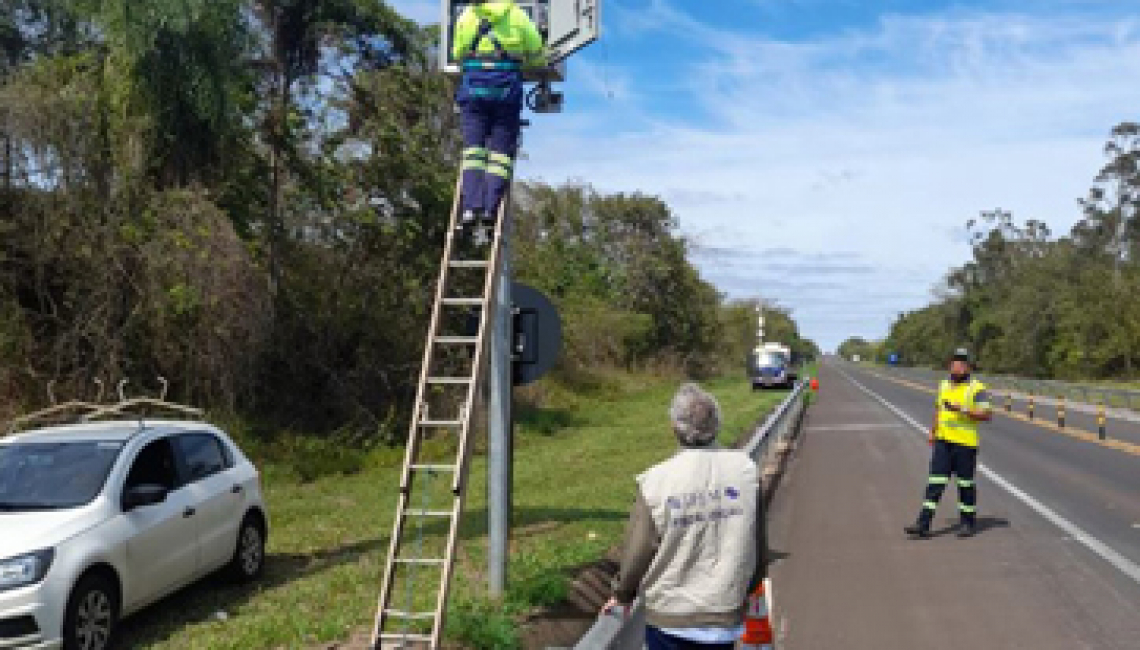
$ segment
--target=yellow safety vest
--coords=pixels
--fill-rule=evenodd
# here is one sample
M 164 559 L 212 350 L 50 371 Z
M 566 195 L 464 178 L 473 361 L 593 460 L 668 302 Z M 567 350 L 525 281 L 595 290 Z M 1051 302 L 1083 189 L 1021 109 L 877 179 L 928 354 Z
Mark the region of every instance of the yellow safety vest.
M 963 413 L 946 410 L 942 402 L 947 401 L 968 410 L 990 410 L 990 404 L 985 401 L 976 401 L 976 397 L 985 389 L 985 385 L 976 380 L 955 384 L 948 380 L 942 380 L 935 403 L 938 415 L 937 422 L 936 438 L 959 444 L 974 447 L 978 447 L 978 422 Z

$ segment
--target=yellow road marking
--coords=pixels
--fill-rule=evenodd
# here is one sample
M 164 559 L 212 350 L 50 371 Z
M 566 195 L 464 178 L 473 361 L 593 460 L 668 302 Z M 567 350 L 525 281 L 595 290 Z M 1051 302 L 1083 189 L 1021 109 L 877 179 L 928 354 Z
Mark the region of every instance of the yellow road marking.
M 1101 440 L 1098 435 L 1081 429 L 1076 429 L 1069 427 L 1062 429 L 1052 422 L 1038 418 L 1030 418 L 1022 413 L 1002 410 L 995 408 L 994 413 L 1013 419 L 1017 419 L 1029 424 L 1082 441 L 1113 449 L 1136 456 L 1140 456 L 1140 445 L 1118 440 L 1111 439 Z M 909 381 L 877 373 L 872 371 L 867 371 L 877 377 L 924 392 L 937 395 L 937 391 L 926 386 Z

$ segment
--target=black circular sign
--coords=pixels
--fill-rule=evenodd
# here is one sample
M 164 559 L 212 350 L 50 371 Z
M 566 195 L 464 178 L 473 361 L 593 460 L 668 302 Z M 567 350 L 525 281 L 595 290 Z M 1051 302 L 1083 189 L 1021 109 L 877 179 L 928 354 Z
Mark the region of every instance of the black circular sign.
M 553 303 L 541 292 L 524 284 L 512 282 L 511 288 L 512 310 L 512 349 L 514 385 L 524 385 L 534 382 L 548 372 L 554 365 L 560 353 L 562 334 L 561 320 Z

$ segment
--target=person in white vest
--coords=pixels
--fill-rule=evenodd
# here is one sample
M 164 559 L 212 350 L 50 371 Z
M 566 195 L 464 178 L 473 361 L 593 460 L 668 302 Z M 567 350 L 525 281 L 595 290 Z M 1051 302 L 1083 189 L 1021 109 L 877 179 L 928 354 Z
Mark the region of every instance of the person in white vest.
M 720 408 L 714 397 L 690 382 L 680 387 L 670 407 L 671 425 L 681 448 L 675 455 L 637 477 L 637 497 L 631 513 L 613 594 L 602 613 L 628 612 L 637 595 L 643 598 L 646 611 L 646 649 L 651 650 L 733 648 L 741 635 L 746 598 L 766 576 L 768 557 L 760 474 L 756 464 L 743 452 L 718 446 L 716 439 L 720 424 Z

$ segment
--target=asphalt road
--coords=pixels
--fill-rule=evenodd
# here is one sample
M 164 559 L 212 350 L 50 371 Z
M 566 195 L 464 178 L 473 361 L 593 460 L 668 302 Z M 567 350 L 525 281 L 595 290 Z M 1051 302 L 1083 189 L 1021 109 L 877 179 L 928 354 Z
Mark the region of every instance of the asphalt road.
M 901 530 L 917 513 L 925 483 L 929 451 L 923 431 L 933 417 L 933 393 L 874 375 L 864 369 L 833 361 L 821 367 L 821 389 L 788 474 L 775 499 L 771 513 L 772 545 L 779 560 L 773 571 L 775 624 L 781 649 L 940 649 L 1075 648 L 1140 649 L 1140 457 L 1132 445 L 1101 443 L 1095 437 L 1002 414 L 983 426 L 980 460 L 985 467 L 979 478 L 979 516 L 983 531 L 975 538 L 962 540 L 950 533 L 957 516 L 953 486 L 943 497 L 932 540 L 908 540 Z

